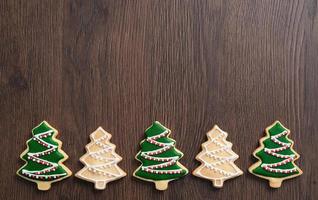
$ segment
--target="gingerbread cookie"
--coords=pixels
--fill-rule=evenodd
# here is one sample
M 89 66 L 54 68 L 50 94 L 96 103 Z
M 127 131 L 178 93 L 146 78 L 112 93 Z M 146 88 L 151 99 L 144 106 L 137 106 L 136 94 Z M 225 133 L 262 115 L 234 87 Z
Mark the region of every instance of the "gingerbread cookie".
M 259 161 L 251 166 L 248 170 L 254 175 L 264 179 L 268 179 L 270 187 L 275 188 L 279 188 L 284 180 L 292 178 L 299 176 L 303 173 L 301 169 L 294 163 L 300 156 L 293 150 L 293 141 L 287 138 L 291 131 L 286 128 L 278 121 L 276 121 L 270 126 L 266 128 L 266 136 L 260 139 L 260 147 L 255 150 L 253 154 Z
M 202 163 L 200 166 L 193 171 L 193 175 L 202 178 L 212 181 L 214 187 L 220 188 L 223 187 L 224 181 L 241 175 L 244 173 L 233 163 L 240 157 L 232 151 L 231 146 L 232 148 L 232 143 L 226 141 L 228 134 L 220 129 L 216 124 L 207 134 L 208 141 L 202 144 L 202 151 L 195 158 Z
M 146 139 L 140 143 L 141 151 L 136 155 L 136 159 L 143 164 L 135 170 L 134 175 L 135 177 L 145 181 L 154 182 L 157 190 L 167 190 L 169 181 L 175 180 L 184 176 L 189 172 L 178 160 L 182 158 L 183 154 L 175 148 L 175 140 L 169 138 L 171 131 L 158 122 L 156 121 L 145 131 Z
M 100 127 L 90 135 L 91 142 L 87 146 L 86 144 L 86 149 L 87 153 L 80 158 L 80 161 L 86 166 L 74 175 L 81 179 L 91 182 L 95 184 L 95 189 L 101 190 L 106 188 L 107 183 L 121 178 L 127 175 L 120 167 L 116 165 L 123 159 L 119 155 L 115 153 L 116 146 L 110 142 L 111 135 L 107 132 L 101 127 Z
M 55 138 L 58 134 L 58 131 L 56 130 L 45 121 L 44 121 L 32 130 L 33 137 L 27 141 L 27 148 L 20 156 L 26 163 L 17 171 L 17 175 L 25 179 L 36 183 L 39 190 L 49 190 L 51 186 L 51 183 L 56 182 L 71 176 L 72 173 L 63 163 L 68 157 L 61 148 L 63 143 Z

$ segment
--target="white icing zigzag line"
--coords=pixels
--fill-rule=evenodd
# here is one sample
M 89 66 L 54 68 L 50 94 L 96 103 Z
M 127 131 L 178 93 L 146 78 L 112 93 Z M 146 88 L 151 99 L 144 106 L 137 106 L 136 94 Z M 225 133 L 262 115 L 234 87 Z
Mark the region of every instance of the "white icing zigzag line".
M 172 170 L 155 170 L 162 168 L 170 166 L 175 164 L 177 161 L 179 157 L 178 156 L 168 157 L 163 158 L 159 157 L 151 156 L 153 155 L 157 155 L 162 153 L 172 148 L 173 148 L 174 143 L 173 142 L 167 143 L 162 143 L 155 140 L 164 137 L 169 134 L 169 130 L 167 130 L 162 133 L 158 135 L 150 137 L 147 138 L 146 141 L 157 146 L 162 147 L 158 149 L 151 151 L 147 151 L 141 152 L 141 156 L 146 159 L 148 160 L 152 160 L 161 162 L 165 162 L 163 163 L 154 165 L 146 166 L 142 166 L 141 168 L 142 170 L 150 173 L 163 174 L 180 174 L 182 171 L 182 169 Z
M 40 156 L 47 155 L 54 151 L 58 148 L 58 146 L 51 144 L 48 143 L 41 139 L 50 136 L 55 132 L 52 130 L 48 130 L 50 131 L 43 132 L 39 134 L 33 136 L 32 139 L 33 140 L 37 142 L 43 146 L 49 148 L 49 149 L 40 152 L 34 153 L 27 153 L 29 159 L 35 162 L 45 165 L 49 166 L 49 167 L 44 169 L 35 171 L 27 170 L 23 169 L 21 173 L 32 178 L 42 178 L 40 177 L 49 178 L 51 177 L 55 178 L 59 177 L 64 176 L 67 174 L 65 173 L 48 175 L 44 175 L 42 174 L 57 170 L 58 164 L 39 158 Z
M 227 177 L 234 176 L 235 176 L 241 173 L 238 172 L 234 173 L 225 171 L 225 170 L 218 168 L 217 166 L 225 163 L 229 163 L 234 161 L 239 157 L 236 155 L 228 157 L 224 157 L 215 155 L 217 153 L 224 151 L 230 154 L 229 151 L 231 148 L 232 144 L 226 144 L 225 146 L 221 143 L 216 140 L 222 137 L 222 136 L 225 137 L 227 136 L 224 132 L 220 131 L 220 134 L 213 138 L 209 137 L 211 138 L 210 141 L 211 142 L 220 147 L 222 148 L 210 151 L 208 151 L 205 147 L 206 151 L 205 155 L 206 155 L 215 159 L 219 161 L 211 164 L 205 161 L 201 158 L 201 159 L 206 167 Z
M 288 149 L 291 145 L 292 144 L 279 141 L 278 138 L 288 134 L 288 131 L 283 131 L 283 132 L 278 134 L 274 136 L 271 136 L 270 138 L 274 143 L 284 146 L 282 147 L 270 149 L 268 148 L 264 148 L 264 151 L 269 154 L 278 158 L 285 158 L 284 160 L 276 163 L 265 163 L 261 164 L 261 167 L 266 170 L 271 172 L 280 173 L 289 173 L 296 172 L 297 170 L 296 166 L 291 169 L 277 169 L 272 167 L 274 167 L 281 166 L 293 161 L 294 160 L 296 156 L 294 155 L 286 155 L 275 153 Z
M 224 162 L 230 162 L 235 161 L 238 157 L 239 156 L 234 156 L 226 157 L 214 155 L 209 152 L 208 152 L 205 154 L 209 157 L 211 157 L 217 160 Z
M 226 172 L 226 171 L 219 168 L 215 167 L 217 165 L 205 163 L 205 166 L 210 169 L 216 172 L 220 173 L 225 176 L 227 177 L 235 175 L 235 173 Z

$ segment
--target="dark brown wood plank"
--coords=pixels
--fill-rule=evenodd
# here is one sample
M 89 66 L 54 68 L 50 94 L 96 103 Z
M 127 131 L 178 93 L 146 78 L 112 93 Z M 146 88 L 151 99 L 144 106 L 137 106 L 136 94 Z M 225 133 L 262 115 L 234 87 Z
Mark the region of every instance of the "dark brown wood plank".
M 146 0 L 46 1 L 34 1 L 2 0 L 0 4 L 0 128 L 2 138 L 0 142 L 1 150 L 5 162 L 0 162 L 0 199 L 39 199 L 43 198 L 58 199 L 232 199 L 314 199 L 318 197 L 317 188 L 318 175 L 315 171 L 318 166 L 316 155 L 317 149 L 318 93 L 318 16 L 316 0 L 271 1 L 177 0 Z M 25 141 L 30 137 L 32 128 L 45 119 L 59 130 L 64 150 L 71 158 L 64 163 L 75 173 L 84 166 L 77 160 L 85 153 L 84 147 L 89 141 L 88 135 L 99 126 L 113 134 L 112 142 L 117 145 L 116 151 L 124 158 L 120 165 L 128 174 L 126 178 L 108 184 L 106 191 L 94 191 L 93 185 L 73 177 L 53 185 L 50 191 L 45 193 L 37 191 L 35 185 L 15 176 L 15 172 L 23 163 L 18 156 L 26 148 Z M 194 159 L 206 138 L 205 134 L 215 123 L 227 131 L 234 150 L 241 157 L 235 162 L 246 173 L 238 178 L 226 182 L 222 190 L 213 189 L 211 182 L 189 175 L 181 180 L 170 182 L 168 191 L 162 192 L 155 191 L 153 184 L 137 180 L 131 175 L 139 164 L 134 158 L 139 149 L 139 143 L 143 138 L 143 132 L 156 119 L 172 130 L 172 136 L 177 142 L 177 148 L 184 152 L 184 157 L 180 160 L 191 172 L 200 164 Z M 266 181 L 248 174 L 247 168 L 255 161 L 251 155 L 264 133 L 264 129 L 277 119 L 292 130 L 291 138 L 295 141 L 295 150 L 302 155 L 297 164 L 305 171 L 301 177 L 284 182 L 282 188 L 275 190 L 270 189 Z

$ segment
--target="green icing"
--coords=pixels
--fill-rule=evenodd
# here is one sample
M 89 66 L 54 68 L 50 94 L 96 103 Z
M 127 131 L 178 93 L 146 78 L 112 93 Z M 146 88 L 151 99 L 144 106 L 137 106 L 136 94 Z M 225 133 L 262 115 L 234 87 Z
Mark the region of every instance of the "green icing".
M 290 176 L 296 174 L 300 173 L 299 172 L 298 170 L 294 172 L 288 173 L 289 174 L 271 172 L 264 169 L 260 165 L 252 171 L 255 173 L 264 176 L 281 178 Z M 266 163 L 270 164 L 280 162 L 286 159 L 282 158 L 278 158 L 269 154 L 265 152 L 263 147 L 263 149 L 256 153 L 256 156 L 259 157 L 262 162 L 263 163 L 261 164 Z M 268 131 L 268 132 L 270 136 L 274 136 L 286 130 L 278 121 L 277 123 L 272 126 Z M 275 143 L 269 138 L 268 138 L 263 141 L 264 146 L 269 149 L 283 147 L 280 145 Z M 291 169 L 295 167 L 295 165 L 291 162 L 287 163 L 287 164 L 275 167 L 275 169 Z M 295 155 L 291 148 L 288 148 L 282 151 L 276 153 L 286 155 Z M 282 142 L 291 144 L 292 143 L 290 139 L 285 135 L 276 139 Z
M 44 151 L 48 149 L 48 147 L 46 147 L 38 143 L 37 141 L 31 139 L 27 141 L 28 152 L 23 155 L 22 158 L 28 162 L 22 167 L 22 168 L 18 170 L 18 172 L 21 176 L 25 176 L 29 179 L 40 180 L 38 179 L 31 178 L 22 173 L 22 169 L 33 171 L 39 171 L 48 168 L 49 166 L 41 164 L 29 159 L 27 153 L 36 153 Z M 57 163 L 62 159 L 64 158 L 63 154 L 58 151 L 58 149 L 56 149 L 56 150 L 47 155 L 43 155 L 38 158 L 40 158 L 47 161 L 55 163 Z M 35 127 L 32 131 L 32 135 L 37 135 L 44 132 L 51 130 L 53 130 L 45 123 L 47 122 L 42 122 L 39 126 Z M 58 165 L 57 169 L 54 171 L 49 172 L 42 174 L 45 175 L 51 175 L 58 174 L 67 173 L 63 168 L 62 166 Z M 53 134 L 49 135 L 51 136 L 44 138 L 40 138 L 44 141 L 50 144 L 52 144 L 58 146 L 60 145 L 57 142 L 53 140 Z M 41 179 L 41 181 L 50 181 L 62 178 L 63 177 L 59 177 L 54 179 L 52 178 L 45 180 L 47 179 Z M 58 133 L 54 133 L 55 136 Z
M 152 126 L 151 126 L 147 129 L 145 131 L 145 135 L 148 137 L 150 137 L 158 135 L 162 133 L 167 130 L 169 130 L 160 123 L 156 121 L 154 122 L 153 122 Z M 173 139 L 168 138 L 171 140 Z
M 135 176 L 140 177 L 145 179 L 156 180 L 171 180 L 179 178 L 184 176 L 188 173 L 187 169 L 180 167 L 176 162 L 176 164 L 163 168 L 156 170 L 173 170 L 182 169 L 181 173 L 177 174 L 160 174 L 150 173 L 142 170 L 141 165 L 135 173 Z M 141 156 L 141 153 L 147 151 L 151 151 L 160 149 L 161 147 L 152 144 L 145 140 L 143 140 L 140 145 L 141 145 L 141 151 L 137 154 L 136 158 L 142 163 L 142 166 L 148 166 L 165 163 L 163 162 L 151 160 L 146 159 Z M 162 133 L 168 129 L 162 125 L 158 122 L 154 122 L 151 127 L 148 128 L 145 132 L 145 134 L 147 138 L 158 135 Z M 173 147 L 168 150 L 162 153 L 153 156 L 158 157 L 170 157 L 177 156 L 179 157 L 178 161 L 183 156 L 182 152 L 181 152 L 174 147 Z M 173 143 L 173 146 L 175 146 L 175 142 L 173 139 L 166 137 L 163 137 L 156 139 L 156 141 L 164 143 Z

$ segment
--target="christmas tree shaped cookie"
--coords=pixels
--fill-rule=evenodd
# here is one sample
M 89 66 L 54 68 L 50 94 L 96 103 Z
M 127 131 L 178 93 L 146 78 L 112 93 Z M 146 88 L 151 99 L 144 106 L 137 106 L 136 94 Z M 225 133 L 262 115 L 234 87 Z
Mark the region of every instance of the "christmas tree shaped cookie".
M 56 182 L 71 176 L 72 172 L 62 163 L 69 157 L 61 150 L 62 142 L 56 139 L 58 132 L 45 121 L 44 121 L 33 129 L 32 132 L 33 137 L 27 141 L 27 149 L 21 154 L 20 158 L 27 163 L 17 171 L 17 174 L 23 178 L 36 183 L 39 190 L 49 190 L 51 186 L 51 183 Z
M 293 178 L 302 174 L 301 169 L 293 162 L 299 158 L 299 156 L 293 149 L 293 141 L 288 138 L 290 131 L 286 128 L 278 121 L 266 128 L 266 136 L 260 139 L 260 147 L 255 150 L 253 154 L 259 161 L 251 166 L 249 170 L 251 173 L 261 178 L 269 180 L 269 186 L 275 188 L 279 188 L 284 180 L 287 179 Z
M 180 163 L 177 161 L 184 155 L 180 151 L 175 148 L 175 141 L 169 137 L 171 131 L 158 122 L 156 121 L 145 131 L 146 139 L 140 143 L 141 147 L 141 151 L 136 155 L 136 159 L 143 164 L 134 172 L 134 176 L 142 180 L 147 181 L 154 182 L 157 190 L 166 190 L 168 186 L 168 182 L 185 176 L 189 171 Z
M 77 172 L 75 176 L 81 179 L 91 182 L 95 183 L 95 188 L 101 190 L 106 188 L 107 183 L 121 178 L 127 175 L 120 167 L 116 165 L 123 159 L 119 155 L 115 153 L 116 146 L 110 142 L 111 135 L 102 128 L 100 127 L 90 135 L 91 142 L 86 146 L 87 153 L 82 156 L 79 160 L 86 166 L 78 172 Z
M 232 143 L 226 141 L 227 133 L 223 131 L 216 125 L 215 125 L 212 130 L 207 133 L 208 141 L 202 144 L 202 151 L 195 158 L 202 163 L 200 166 L 193 171 L 193 175 L 202 178 L 207 179 L 212 181 L 214 187 L 221 188 L 225 180 L 233 178 L 242 175 L 243 173 L 233 162 L 240 157 L 232 151 L 231 146 L 232 148 Z

